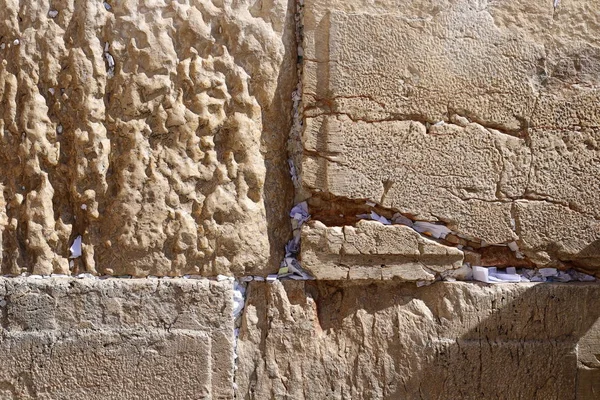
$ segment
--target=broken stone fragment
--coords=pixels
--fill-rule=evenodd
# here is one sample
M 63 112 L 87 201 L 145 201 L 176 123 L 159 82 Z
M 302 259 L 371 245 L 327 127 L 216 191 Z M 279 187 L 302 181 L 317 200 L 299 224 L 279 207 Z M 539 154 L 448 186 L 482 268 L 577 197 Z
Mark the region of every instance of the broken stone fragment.
M 398 279 L 404 281 L 431 281 L 436 279 L 441 272 L 456 269 L 462 266 L 464 256 L 462 250 L 446 246 L 424 237 L 409 227 L 402 225 L 384 225 L 375 221 L 361 220 L 355 226 L 329 227 L 318 221 L 310 221 L 302 228 L 302 244 L 301 257 L 302 267 L 317 279 L 332 280 L 355 279 Z

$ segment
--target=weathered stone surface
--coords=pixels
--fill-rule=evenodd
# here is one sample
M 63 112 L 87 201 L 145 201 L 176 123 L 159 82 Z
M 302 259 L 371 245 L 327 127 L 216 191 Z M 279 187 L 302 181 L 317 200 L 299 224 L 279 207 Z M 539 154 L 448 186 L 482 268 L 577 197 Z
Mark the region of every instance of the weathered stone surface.
M 344 279 L 397 279 L 405 281 L 434 280 L 439 273 L 461 267 L 463 262 L 463 252 L 453 247 L 448 247 L 423 237 L 411 228 L 402 225 L 386 226 L 378 222 L 362 220 L 356 226 L 328 227 L 318 221 L 312 221 L 302 227 L 302 251 L 301 255 L 302 267 L 317 279 L 333 280 Z
M 255 283 L 250 284 L 238 349 L 240 355 L 236 377 L 239 398 L 250 399 L 275 398 L 310 399 L 318 398 L 405 399 L 566 399 L 591 398 L 597 390 L 598 362 L 596 356 L 599 346 L 600 284 L 527 284 L 490 286 L 466 283 L 438 283 L 422 288 L 400 283 L 377 283 L 362 285 L 349 283 L 289 282 L 269 284 Z
M 579 382 L 577 394 L 577 399 L 588 400 L 597 399 L 600 395 L 600 319 L 598 319 L 585 335 L 578 343 L 577 351 L 578 353 L 578 376 Z
M 232 283 L 203 280 L 99 280 L 56 278 L 48 279 L 17 278 L 0 280 L 0 313 L 2 317 L 0 329 L 0 398 L 85 399 L 125 398 L 138 399 L 158 398 L 165 399 L 231 398 L 233 394 L 233 356 Z
M 516 241 L 522 253 L 537 265 L 570 265 L 593 271 L 600 266 L 596 243 L 600 238 L 600 168 L 598 147 L 600 118 L 599 92 L 600 55 L 595 44 L 600 38 L 597 26 L 598 5 L 583 1 L 561 2 L 556 10 L 548 1 L 484 2 L 469 0 L 429 2 L 414 0 L 401 5 L 392 0 L 344 2 L 336 0 L 305 1 L 303 96 L 305 124 L 303 143 L 302 179 L 306 197 L 321 191 L 342 199 L 367 199 L 423 220 L 442 221 L 465 236 L 498 245 Z
M 303 181 L 306 186 L 349 198 L 368 198 L 412 215 L 417 219 L 434 220 L 440 215 L 452 228 L 469 236 L 479 238 L 489 243 L 507 243 L 518 238 L 511 225 L 511 201 L 496 201 L 500 182 L 525 183 L 526 176 L 514 172 L 519 161 L 527 160 L 528 151 L 522 148 L 523 140 L 506 135 L 492 133 L 478 125 L 472 124 L 466 128 L 450 125 L 435 127 L 428 132 L 422 123 L 413 121 L 355 122 L 344 116 L 309 118 L 305 132 L 305 146 L 309 151 L 304 163 Z M 312 142 L 317 142 L 324 148 L 311 150 Z M 330 154 L 326 159 L 319 154 Z
M 249 0 L 216 2 L 127 0 L 111 2 L 110 11 L 99 0 L 7 1 L 0 11 L 0 219 L 1 273 L 69 273 L 69 246 L 79 234 L 83 239 L 83 255 L 70 270 L 112 274 L 153 275 L 264 273 L 275 270 L 290 229 L 285 213 L 292 196 L 287 178 L 285 145 L 290 123 L 290 94 L 295 85 L 295 45 L 292 1 L 276 0 L 263 7 Z M 53 18 L 48 14 L 55 9 L 59 13 Z

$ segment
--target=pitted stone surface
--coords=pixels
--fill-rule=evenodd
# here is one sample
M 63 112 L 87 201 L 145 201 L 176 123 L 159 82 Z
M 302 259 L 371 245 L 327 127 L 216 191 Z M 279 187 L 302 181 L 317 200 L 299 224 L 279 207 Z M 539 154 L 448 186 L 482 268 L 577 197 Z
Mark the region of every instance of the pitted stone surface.
M 302 227 L 302 267 L 317 279 L 332 280 L 359 279 L 370 279 L 379 280 L 396 279 L 404 281 L 433 281 L 441 272 L 461 268 L 463 261 L 463 252 L 453 247 L 449 247 L 423 237 L 411 228 L 402 225 L 386 226 L 378 222 L 362 220 L 356 226 L 328 227 L 317 221 L 312 221 Z
M 290 227 L 284 213 L 292 196 L 287 180 L 285 137 L 290 125 L 291 92 L 295 84 L 295 44 L 291 1 L 277 0 L 263 8 L 249 1 L 200 2 L 196 1 L 113 1 L 108 11 L 100 0 L 34 1 L 9 1 L 0 9 L 0 179 L 0 272 L 18 274 L 25 271 L 41 274 L 79 272 L 137 276 L 156 275 L 265 273 L 276 269 Z M 83 236 L 82 256 L 69 265 L 69 246 L 77 236 Z M 51 19 L 50 10 L 59 12 Z
M 596 5 L 583 1 L 561 2 L 556 9 L 548 1 L 486 2 L 468 0 L 432 2 L 412 1 L 400 6 L 394 1 L 305 1 L 303 94 L 304 116 L 302 179 L 306 197 L 321 191 L 338 198 L 369 200 L 423 220 L 442 221 L 465 236 L 496 245 L 516 241 L 522 254 L 539 266 L 573 266 L 594 272 L 600 265 L 596 243 L 600 238 L 600 166 L 598 162 L 600 57 L 595 44 L 600 38 Z
M 238 346 L 239 359 L 236 377 L 239 398 L 343 399 L 348 398 L 375 399 L 520 399 L 592 399 L 597 390 L 598 363 L 594 356 L 599 345 L 600 286 L 596 284 L 529 284 L 488 286 L 468 283 L 437 283 L 419 289 L 413 284 L 375 283 L 288 282 L 271 284 L 251 283 Z
M 58 278 L 44 279 L 22 278 L 4 279 L 0 280 L 0 312 L 2 316 L 0 330 L 0 398 L 89 399 L 123 398 L 140 399 L 156 398 L 161 399 L 176 398 L 187 399 L 210 398 L 228 399 L 233 397 L 233 354 L 232 283 L 203 280 L 135 280 L 111 279 L 101 280 Z

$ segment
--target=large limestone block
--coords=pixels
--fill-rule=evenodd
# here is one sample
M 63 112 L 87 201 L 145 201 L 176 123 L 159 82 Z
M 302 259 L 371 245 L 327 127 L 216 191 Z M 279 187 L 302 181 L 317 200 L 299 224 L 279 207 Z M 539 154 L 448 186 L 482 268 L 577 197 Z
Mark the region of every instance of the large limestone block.
M 489 124 L 516 135 L 532 123 L 546 129 L 553 125 L 559 127 L 594 126 L 599 108 L 593 103 L 598 94 L 594 87 L 598 82 L 598 56 L 594 44 L 600 36 L 600 30 L 595 29 L 597 5 L 581 0 L 561 4 L 557 10 L 544 0 L 487 3 L 475 0 L 437 1 L 408 0 L 401 6 L 393 0 L 343 2 L 339 0 L 306 0 L 304 11 L 304 98 L 310 114 L 322 111 L 345 114 L 368 121 L 401 118 L 434 121 L 447 120 L 453 114 L 460 114 L 484 125 Z M 591 24 L 584 35 L 577 24 Z
M 317 279 L 333 280 L 346 279 L 397 279 L 405 281 L 434 280 L 442 272 L 462 267 L 463 252 L 453 247 L 449 247 L 423 237 L 411 228 L 401 225 L 384 225 L 378 222 L 362 220 L 356 226 L 328 227 L 317 221 L 312 221 L 302 227 L 302 248 L 301 255 L 302 267 Z
M 335 283 L 317 282 L 254 283 L 250 285 L 238 347 L 239 359 L 236 377 L 239 398 L 250 399 L 275 398 L 308 399 L 320 398 L 403 399 L 560 399 L 594 398 L 599 368 L 597 358 L 600 334 L 600 286 L 596 284 L 529 284 L 488 286 L 480 284 L 439 282 L 427 287 L 395 283 Z
M 125 330 L 117 332 L 79 332 L 65 337 L 59 332 L 31 332 L 5 335 L 0 344 L 2 367 L 0 374 L 0 398 L 5 399 L 149 399 L 206 399 L 211 398 L 212 391 L 210 355 L 211 339 L 203 332 L 185 331 L 142 332 Z M 222 395 L 223 399 L 232 397 Z
M 123 398 L 140 399 L 156 398 L 163 399 L 177 398 L 186 399 L 213 398 L 230 399 L 233 395 L 233 352 L 232 283 L 203 280 L 101 280 L 57 278 L 47 279 L 16 278 L 0 280 L 0 311 L 3 316 L 0 327 L 0 398 L 89 399 Z
M 600 235 L 600 176 L 599 147 L 600 106 L 599 97 L 600 55 L 596 47 L 600 34 L 597 22 L 598 4 L 584 1 L 560 2 L 556 9 L 549 1 L 483 2 L 472 0 L 444 1 L 369 1 L 309 0 L 305 1 L 303 90 L 304 116 L 302 179 L 306 197 L 324 192 L 335 199 L 368 200 L 423 220 L 442 221 L 464 236 L 491 244 L 506 244 L 516 240 L 521 252 L 536 265 L 572 266 L 597 271 L 600 261 L 596 243 Z M 537 215 L 542 208 L 544 215 L 556 214 L 553 218 Z
M 7 1 L 0 10 L 0 245 L 1 273 L 68 273 L 72 271 L 140 276 L 153 275 L 265 273 L 275 268 L 290 228 L 285 213 L 291 198 L 285 160 L 286 133 L 290 124 L 291 93 L 295 85 L 295 44 L 292 1 L 274 0 L 266 8 L 249 1 L 162 1 L 122 0 Z M 69 248 L 77 235 L 83 238 L 83 255 L 69 267 Z

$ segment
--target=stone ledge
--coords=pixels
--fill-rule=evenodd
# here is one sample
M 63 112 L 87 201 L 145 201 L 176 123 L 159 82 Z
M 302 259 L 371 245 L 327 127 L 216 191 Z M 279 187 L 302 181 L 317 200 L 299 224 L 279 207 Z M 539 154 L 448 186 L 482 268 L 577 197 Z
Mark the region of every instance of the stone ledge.
M 432 281 L 436 279 L 436 275 L 444 271 L 461 268 L 463 260 L 463 252 L 455 248 L 446 246 L 423 237 L 412 229 L 402 225 L 384 225 L 378 222 L 361 220 L 355 226 L 327 227 L 319 221 L 312 221 L 304 225 L 302 232 L 302 267 L 318 279 L 329 280 L 364 279 L 379 280 L 396 279 L 404 281 Z

